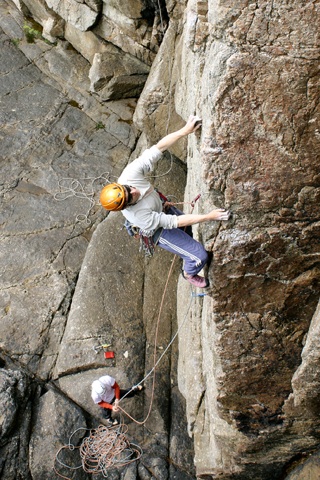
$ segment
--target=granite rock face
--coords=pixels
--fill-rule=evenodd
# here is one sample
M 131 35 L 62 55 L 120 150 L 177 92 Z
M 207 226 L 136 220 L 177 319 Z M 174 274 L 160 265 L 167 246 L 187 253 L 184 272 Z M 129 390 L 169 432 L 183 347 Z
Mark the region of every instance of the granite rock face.
M 210 297 L 205 299 L 201 317 L 197 307 L 193 313 L 199 323 L 195 353 L 199 362 L 198 399 L 190 398 L 190 427 L 195 432 L 198 473 L 238 476 L 246 478 L 278 478 L 282 473 L 283 466 L 292 456 L 293 443 L 302 441 L 307 449 L 318 443 L 318 427 L 310 431 L 304 428 L 288 405 L 296 402 L 292 380 L 301 361 L 301 355 L 319 299 L 319 257 L 318 224 L 319 169 L 317 159 L 319 148 L 317 128 L 319 92 L 317 22 L 306 28 L 319 13 L 314 2 L 304 3 L 292 9 L 287 3 L 277 2 L 270 11 L 268 2 L 261 2 L 258 6 L 244 2 L 236 9 L 221 6 L 217 11 L 211 2 L 201 30 L 199 21 L 185 30 L 185 43 L 192 38 L 191 50 L 183 62 L 190 68 L 202 70 L 202 82 L 191 92 L 189 107 L 196 98 L 202 98 L 201 113 L 204 121 L 198 159 L 202 164 L 209 202 L 232 209 L 232 221 L 218 229 L 206 227 L 202 229 L 203 240 L 213 253 L 210 275 L 212 291 Z M 181 372 L 189 366 L 190 350 L 181 356 Z M 191 334 L 180 341 L 180 350 L 194 338 Z M 188 397 L 189 383 L 182 380 L 181 385 Z M 300 383 L 309 382 L 299 369 Z M 186 14 L 191 20 L 195 13 L 191 10 Z M 276 439 L 281 438 L 281 456 Z M 301 431 L 297 433 L 295 421 L 299 423 Z M 218 39 L 210 41 L 210 34 Z
M 319 476 L 318 453 L 320 432 L 319 411 L 319 224 L 320 218 L 319 145 L 319 4 L 316 0 L 239 1 L 105 1 L 5 0 L 0 6 L 0 107 L 2 232 L 1 237 L 0 344 L 1 474 L 5 479 L 58 478 L 54 470 L 56 454 L 76 429 L 82 429 L 75 442 L 80 443 L 85 431 L 104 422 L 90 397 L 90 383 L 104 372 L 115 376 L 123 389 L 143 379 L 146 387 L 142 395 L 124 401 L 129 437 L 144 448 L 141 460 L 124 470 L 110 472 L 113 480 L 217 478 L 224 480 L 301 480 Z M 193 233 L 213 256 L 208 271 L 211 286 L 202 297 L 179 277 L 180 262 L 176 260 L 166 288 L 172 257 L 159 249 L 151 260 L 143 257 L 135 240 L 126 235 L 121 214 L 105 214 L 98 203 L 99 191 L 106 181 L 116 179 L 126 164 L 167 133 L 179 128 L 192 112 L 202 117 L 202 130 L 173 146 L 159 166 L 153 183 L 175 200 L 189 202 L 201 193 L 194 212 L 203 213 L 214 207 L 229 208 L 233 214 L 228 222 L 196 225 Z M 93 348 L 107 342 L 116 358 L 107 359 Z M 178 341 L 165 351 L 179 327 Z M 90 478 L 81 468 L 73 478 Z M 154 376 L 150 374 L 157 358 L 162 358 Z M 68 457 L 73 467 L 79 460 Z

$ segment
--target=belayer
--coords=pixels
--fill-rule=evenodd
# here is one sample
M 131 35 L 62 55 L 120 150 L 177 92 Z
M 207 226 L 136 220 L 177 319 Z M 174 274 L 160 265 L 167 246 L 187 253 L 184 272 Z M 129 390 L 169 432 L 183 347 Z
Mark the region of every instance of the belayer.
M 177 140 L 194 132 L 201 126 L 201 120 L 195 116 L 190 116 L 184 127 L 164 137 L 155 145 L 144 151 L 140 157 L 136 159 L 124 169 L 117 182 L 106 185 L 102 190 L 100 196 L 100 204 L 109 211 L 121 211 L 128 222 L 139 230 L 139 234 L 147 238 L 164 249 L 180 256 L 183 261 L 183 277 L 193 285 L 205 289 L 209 284 L 208 280 L 198 274 L 208 262 L 209 258 L 204 246 L 185 231 L 185 227 L 200 223 L 221 220 L 228 220 L 230 213 L 224 209 L 215 209 L 205 214 L 186 214 L 171 206 L 164 211 L 164 204 L 159 193 L 154 188 L 146 177 L 162 157 L 162 153 L 173 145 Z
M 107 420 L 109 424 L 114 424 L 118 423 L 117 420 L 112 420 L 112 411 L 117 412 L 119 400 L 123 398 L 123 397 L 130 398 L 134 396 L 138 393 L 142 391 L 143 387 L 140 385 L 132 387 L 128 389 L 121 389 L 115 379 L 109 375 L 101 376 L 98 380 L 93 381 L 92 386 L 91 395 L 94 403 L 99 405 L 102 409 L 102 416 Z

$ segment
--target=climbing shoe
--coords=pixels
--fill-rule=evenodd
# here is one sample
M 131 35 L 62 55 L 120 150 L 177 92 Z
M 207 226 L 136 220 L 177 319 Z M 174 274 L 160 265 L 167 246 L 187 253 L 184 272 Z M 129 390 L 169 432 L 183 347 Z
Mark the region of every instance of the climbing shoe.
M 136 392 L 141 391 L 145 388 L 144 387 L 143 385 L 139 385 L 132 387 L 132 391 Z
M 205 288 L 209 286 L 209 280 L 204 277 L 197 275 L 192 275 L 194 276 L 188 275 L 184 272 L 182 272 L 183 277 L 191 284 L 199 288 Z

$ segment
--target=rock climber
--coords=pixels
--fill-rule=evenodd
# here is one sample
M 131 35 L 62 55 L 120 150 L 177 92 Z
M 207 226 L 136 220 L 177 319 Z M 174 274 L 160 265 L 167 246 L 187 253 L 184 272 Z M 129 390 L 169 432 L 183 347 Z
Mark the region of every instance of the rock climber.
M 129 398 L 134 396 L 138 393 L 143 389 L 143 385 L 134 386 L 128 389 L 121 389 L 115 379 L 109 375 L 101 376 L 98 380 L 93 381 L 91 395 L 94 403 L 99 405 L 102 409 L 102 416 L 107 420 L 110 425 L 119 423 L 115 420 L 112 420 L 112 411 L 116 413 L 119 409 L 118 404 L 120 399 L 124 397 Z
M 230 213 L 224 209 L 215 209 L 205 214 L 184 214 L 177 209 L 163 210 L 163 203 L 158 192 L 154 188 L 146 177 L 153 169 L 162 156 L 163 152 L 170 148 L 179 139 L 196 131 L 201 125 L 201 118 L 191 115 L 184 127 L 163 137 L 158 143 L 145 151 L 124 169 L 117 182 L 106 185 L 102 190 L 100 196 L 100 204 L 109 211 L 117 211 L 121 210 L 127 221 L 138 229 L 141 235 L 151 238 L 154 244 L 181 257 L 183 261 L 182 276 L 193 285 L 202 289 L 209 285 L 208 279 L 198 274 L 209 261 L 208 254 L 203 245 L 194 239 L 185 231 L 185 227 L 204 222 L 228 220 Z

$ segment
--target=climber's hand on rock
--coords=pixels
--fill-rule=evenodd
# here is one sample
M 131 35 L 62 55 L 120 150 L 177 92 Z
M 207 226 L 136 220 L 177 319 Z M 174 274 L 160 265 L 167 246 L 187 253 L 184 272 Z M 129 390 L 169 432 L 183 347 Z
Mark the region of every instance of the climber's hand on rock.
M 230 216 L 230 211 L 223 209 L 215 209 L 213 210 L 207 214 L 207 218 L 209 221 L 220 220 L 228 220 Z
M 202 123 L 202 120 L 197 116 L 191 115 L 188 120 L 186 124 L 183 128 L 184 132 L 185 130 L 185 135 L 189 135 L 189 134 L 194 132 L 201 127 Z

